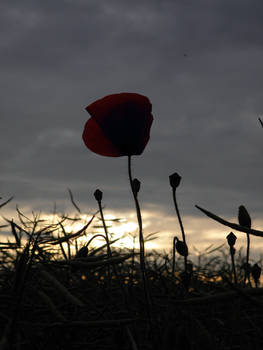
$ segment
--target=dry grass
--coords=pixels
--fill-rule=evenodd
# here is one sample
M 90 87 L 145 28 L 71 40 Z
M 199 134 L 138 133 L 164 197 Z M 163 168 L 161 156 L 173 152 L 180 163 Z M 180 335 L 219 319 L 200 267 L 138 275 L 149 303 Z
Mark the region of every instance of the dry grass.
M 139 253 L 132 249 L 111 249 L 111 255 L 108 254 L 108 239 L 102 247 L 92 246 L 92 242 L 82 251 L 77 240 L 91 230 L 95 217 L 80 230 L 70 234 L 65 231 L 65 222 L 70 219 L 63 215 L 57 223 L 44 223 L 38 215 L 34 215 L 31 219 L 18 210 L 19 222 L 5 219 L 13 237 L 10 241 L 0 243 L 0 340 L 0 349 L 161 349 L 165 350 L 180 349 L 262 349 L 263 341 L 263 289 L 255 287 L 255 282 L 243 288 L 244 272 L 241 267 L 245 260 L 240 251 L 235 254 L 237 277 L 237 284 L 233 284 L 231 258 L 228 252 L 221 247 L 217 248 L 210 247 L 200 254 L 196 262 L 188 266 L 191 276 L 188 286 L 184 278 L 184 257 L 176 255 L 174 260 L 172 252 L 168 254 L 155 251 L 146 254 L 145 265 L 151 301 L 151 321 L 149 325 L 140 265 Z

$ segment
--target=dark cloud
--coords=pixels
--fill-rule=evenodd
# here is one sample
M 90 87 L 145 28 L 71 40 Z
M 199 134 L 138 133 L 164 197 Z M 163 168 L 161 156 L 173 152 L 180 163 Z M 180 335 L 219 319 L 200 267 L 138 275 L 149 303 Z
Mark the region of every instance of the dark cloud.
M 47 207 L 54 201 L 68 201 L 67 188 L 71 188 L 80 204 L 92 207 L 94 203 L 92 194 L 97 187 L 105 192 L 105 201 L 114 209 L 133 209 L 129 191 L 125 158 L 109 159 L 92 154 L 83 144 L 81 136 L 84 125 L 89 116 L 83 108 L 96 99 L 115 92 L 133 91 L 147 95 L 152 101 L 155 120 L 152 127 L 151 139 L 142 157 L 134 157 L 134 173 L 142 182 L 141 201 L 145 208 L 158 208 L 170 215 L 173 211 L 168 176 L 177 170 L 184 178 L 178 194 L 184 215 L 201 216 L 193 206 L 197 203 L 226 216 L 235 216 L 237 206 L 245 203 L 258 218 L 262 210 L 262 129 L 257 119 L 263 110 L 262 73 L 263 46 L 262 37 L 263 23 L 261 17 L 263 6 L 261 1 L 197 1 L 135 1 L 131 3 L 120 1 L 35 1 L 2 1 L 0 8 L 0 61 L 1 123 L 0 156 L 1 165 L 0 188 L 2 196 L 16 195 L 16 200 L 21 203 Z

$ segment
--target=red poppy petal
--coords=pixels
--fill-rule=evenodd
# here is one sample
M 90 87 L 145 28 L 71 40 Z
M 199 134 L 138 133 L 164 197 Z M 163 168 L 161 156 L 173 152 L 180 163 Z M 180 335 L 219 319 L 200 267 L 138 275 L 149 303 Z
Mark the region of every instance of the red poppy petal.
M 144 138 L 142 142 L 142 150 L 141 154 L 142 153 L 146 146 L 150 138 L 150 131 L 153 120 L 153 115 L 150 113 L 148 117 L 148 121 L 145 125 L 144 131 L 143 132 Z
M 97 122 L 106 138 L 113 144 L 115 148 L 119 150 L 122 155 L 138 155 L 142 153 L 149 139 L 150 129 L 153 119 L 151 112 L 152 107 L 149 99 L 145 96 L 134 93 L 121 93 L 105 96 L 105 97 L 94 102 L 86 108 L 86 109 Z
M 90 150 L 100 155 L 107 156 L 116 157 L 123 156 L 104 135 L 101 129 L 97 123 L 94 118 L 91 118 L 86 122 L 82 137 L 85 144 Z
M 112 94 L 104 97 L 94 102 L 85 108 L 91 116 L 95 118 L 100 125 L 104 122 L 105 118 L 107 118 L 109 113 L 117 107 L 123 105 L 127 103 L 131 103 L 137 106 L 142 112 L 146 114 L 151 113 L 152 106 L 149 99 L 145 96 L 135 93 L 121 93 L 117 94 Z

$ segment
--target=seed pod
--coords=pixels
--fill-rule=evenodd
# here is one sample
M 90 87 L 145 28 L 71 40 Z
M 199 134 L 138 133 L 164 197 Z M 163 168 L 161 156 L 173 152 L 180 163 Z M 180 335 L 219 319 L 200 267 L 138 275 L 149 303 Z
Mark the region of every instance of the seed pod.
M 233 232 L 231 232 L 227 235 L 226 239 L 227 237 L 228 245 L 231 247 L 233 247 L 235 244 L 237 238 Z
M 176 237 L 177 242 L 176 242 L 175 246 L 178 253 L 182 256 L 183 256 L 187 257 L 188 255 L 188 248 L 186 244 L 182 241 L 181 241 Z
M 176 189 L 179 185 L 181 180 L 181 176 L 177 173 L 173 173 L 173 174 L 169 176 L 169 178 L 170 184 L 173 189 Z
M 103 192 L 98 189 L 94 192 L 94 195 L 95 199 L 99 202 L 101 202 L 103 196 Z
M 254 264 L 251 270 L 253 278 L 256 284 L 257 284 L 260 278 L 261 274 L 261 268 L 257 265 L 259 264 Z
M 133 178 L 132 184 L 133 190 L 136 195 L 137 195 L 140 189 L 140 186 L 141 184 L 139 180 L 135 178 L 134 180 Z
M 251 219 L 249 214 L 246 209 L 242 204 L 240 207 L 239 205 L 238 220 L 240 225 L 246 227 L 251 228 Z

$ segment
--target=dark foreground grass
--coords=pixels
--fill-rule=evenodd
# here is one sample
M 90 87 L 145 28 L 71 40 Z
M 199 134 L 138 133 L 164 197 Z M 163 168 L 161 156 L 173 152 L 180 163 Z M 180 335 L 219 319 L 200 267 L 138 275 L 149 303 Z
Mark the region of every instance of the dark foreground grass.
M 162 349 L 167 350 L 180 349 L 263 349 L 263 288 L 256 288 L 254 281 L 244 287 L 244 271 L 241 267 L 246 258 L 239 253 L 235 254 L 237 283 L 233 282 L 231 258 L 227 251 L 210 248 L 201 254 L 195 264 L 188 261 L 188 271 L 191 275 L 190 280 L 185 281 L 184 276 L 185 269 L 183 256 L 177 256 L 173 261 L 173 255 L 154 251 L 146 254 L 146 273 L 151 300 L 150 307 L 151 323 L 149 320 L 140 265 L 139 253 L 132 249 L 112 249 L 109 257 L 107 243 L 99 248 L 89 245 L 78 247 L 77 241 L 91 227 L 92 222 L 87 223 L 79 232 L 67 234 L 64 225 L 69 218 L 61 217 L 60 223 L 52 224 L 42 222 L 39 216 L 29 219 L 20 214 L 20 222 L 6 221 L 14 238 L 13 242 L 1 243 L 0 288 L 0 349 Z

